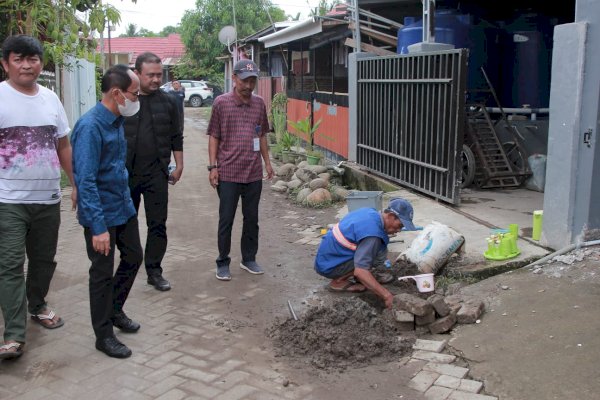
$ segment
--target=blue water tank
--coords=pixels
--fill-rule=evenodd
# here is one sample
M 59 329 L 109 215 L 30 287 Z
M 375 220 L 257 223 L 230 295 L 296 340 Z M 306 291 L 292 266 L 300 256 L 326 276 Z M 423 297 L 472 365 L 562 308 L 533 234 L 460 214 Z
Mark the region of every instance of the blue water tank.
M 535 14 L 525 14 L 519 16 L 506 27 L 503 44 L 503 60 L 501 74 L 502 90 L 500 98 L 501 104 L 505 107 L 522 107 L 526 105 L 533 108 L 544 108 L 549 106 L 551 60 L 552 35 L 553 27 L 543 15 Z
M 490 23 L 469 14 L 459 14 L 451 10 L 438 10 L 435 15 L 435 42 L 452 44 L 457 48 L 465 48 L 469 50 L 468 75 L 467 83 L 468 89 L 472 91 L 470 101 L 480 101 L 488 96 L 480 91 L 490 89 L 481 71 L 482 66 L 495 88 L 499 81 L 500 70 L 499 29 Z M 408 46 L 422 41 L 422 19 L 415 17 L 406 17 L 404 21 L 404 28 L 400 29 L 398 33 L 397 53 L 408 54 Z

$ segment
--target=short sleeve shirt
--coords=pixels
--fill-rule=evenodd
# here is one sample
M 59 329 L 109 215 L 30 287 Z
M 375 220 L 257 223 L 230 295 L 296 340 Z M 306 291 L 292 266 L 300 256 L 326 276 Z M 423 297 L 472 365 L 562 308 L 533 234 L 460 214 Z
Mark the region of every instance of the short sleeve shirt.
M 219 140 L 219 145 L 217 153 L 217 161 L 220 181 L 240 183 L 248 183 L 262 180 L 263 171 L 262 160 L 260 151 L 255 151 L 254 140 L 264 136 L 269 130 L 269 126 L 264 101 L 260 96 L 252 95 L 249 103 L 245 103 L 232 91 L 216 98 L 214 102 L 208 128 L 207 134 Z
M 34 95 L 27 95 L 16 90 L 6 81 L 0 83 L 0 202 L 18 204 L 54 204 L 60 202 L 61 195 L 60 186 L 60 162 L 57 151 L 58 140 L 66 136 L 70 131 L 66 114 L 62 104 L 54 92 L 38 84 L 38 92 Z

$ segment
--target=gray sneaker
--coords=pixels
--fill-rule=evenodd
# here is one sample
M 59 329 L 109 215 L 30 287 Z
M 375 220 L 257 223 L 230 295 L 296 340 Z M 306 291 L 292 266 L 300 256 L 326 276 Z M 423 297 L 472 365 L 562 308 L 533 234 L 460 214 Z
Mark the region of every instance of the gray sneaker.
M 252 274 L 263 274 L 264 272 L 260 266 L 254 261 L 246 261 L 248 262 L 244 262 L 240 263 L 240 268 L 241 268 Z
M 230 281 L 232 278 L 229 269 L 229 265 L 224 265 L 226 266 L 217 266 L 216 277 L 219 280 L 226 281 Z

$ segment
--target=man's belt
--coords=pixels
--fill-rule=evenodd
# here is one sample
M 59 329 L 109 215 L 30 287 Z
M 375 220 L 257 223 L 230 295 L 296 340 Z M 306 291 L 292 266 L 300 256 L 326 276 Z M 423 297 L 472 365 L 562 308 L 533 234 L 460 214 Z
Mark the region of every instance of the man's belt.
M 344 247 L 350 250 L 355 251 L 356 251 L 357 247 L 357 245 L 351 242 L 347 239 L 344 236 L 339 228 L 339 224 L 335 224 L 332 230 L 332 232 L 334 237 L 339 244 Z

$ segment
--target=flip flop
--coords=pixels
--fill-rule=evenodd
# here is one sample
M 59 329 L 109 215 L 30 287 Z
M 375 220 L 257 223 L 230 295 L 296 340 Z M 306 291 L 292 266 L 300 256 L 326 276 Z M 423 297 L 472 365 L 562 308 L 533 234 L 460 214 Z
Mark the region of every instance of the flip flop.
M 50 313 L 47 315 L 43 314 L 31 315 L 31 319 L 39 324 L 45 328 L 50 329 L 55 329 L 60 327 L 64 325 L 63 319 L 59 317 L 59 319 L 54 322 L 53 320 L 56 315 L 54 311 L 50 310 Z M 49 322 L 44 321 L 50 321 Z
M 23 353 L 23 348 L 24 344 L 17 342 L 12 342 L 10 343 L 6 343 L 0 347 L 0 360 L 9 360 L 19 358 Z
M 343 286 L 339 288 L 335 288 L 330 285 L 331 284 L 327 285 L 328 290 L 335 292 L 359 293 L 366 291 L 366 287 L 360 283 L 356 283 L 352 281 L 347 281 L 344 286 Z

